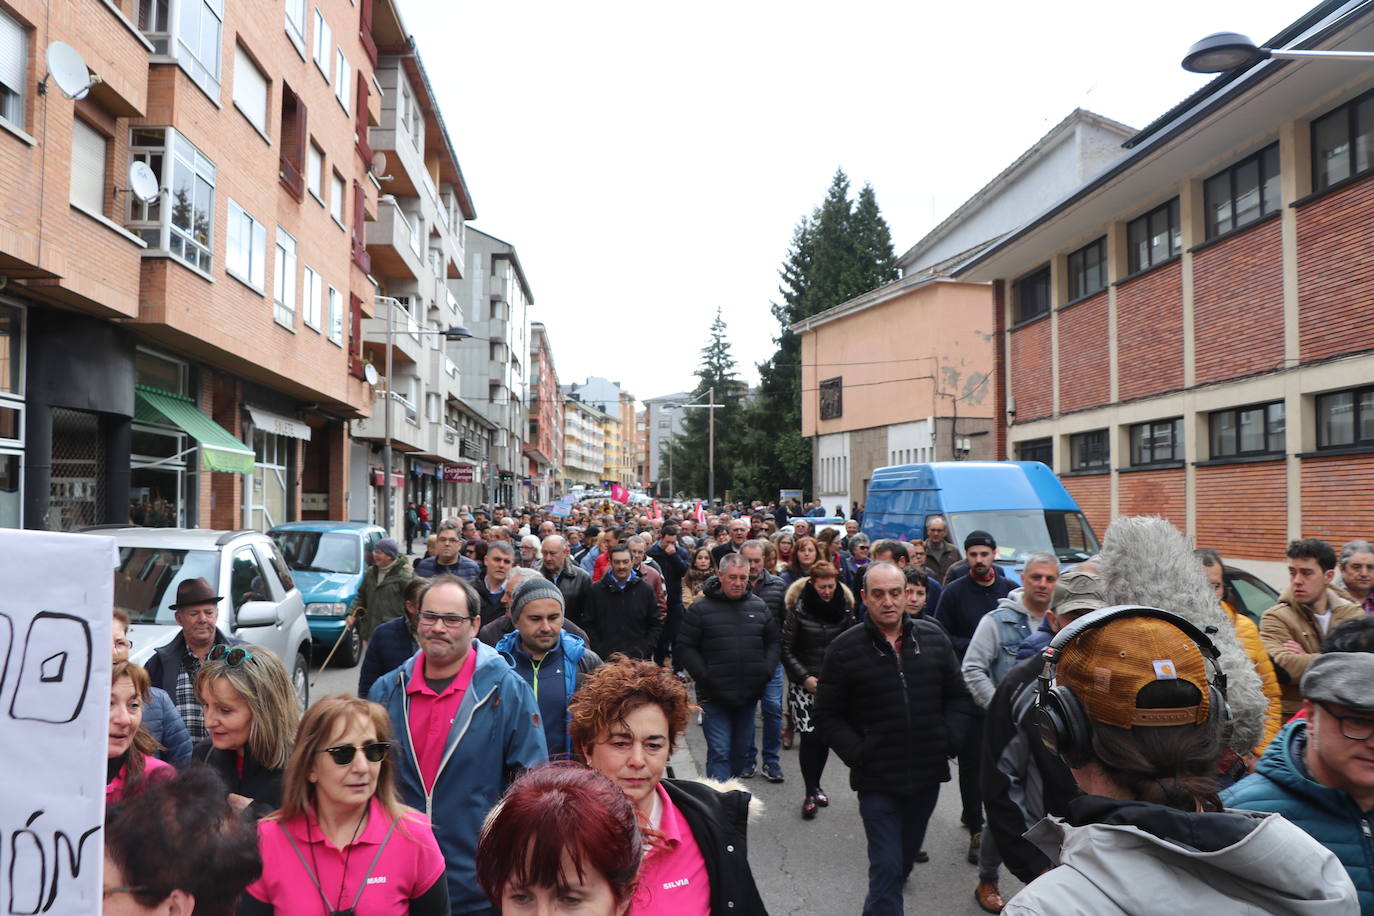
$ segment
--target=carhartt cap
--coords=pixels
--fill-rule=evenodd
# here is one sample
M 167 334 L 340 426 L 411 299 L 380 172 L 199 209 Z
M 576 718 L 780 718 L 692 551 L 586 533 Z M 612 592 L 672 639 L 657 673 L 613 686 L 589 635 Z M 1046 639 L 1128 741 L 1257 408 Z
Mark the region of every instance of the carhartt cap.
M 1055 682 L 1070 689 L 1093 721 L 1125 729 L 1137 726 L 1170 726 L 1205 723 L 1210 702 L 1207 667 L 1201 651 L 1188 634 L 1163 619 L 1130 615 L 1084 631 L 1063 649 L 1055 673 Z M 1141 690 L 1157 682 L 1182 680 L 1196 687 L 1200 700 L 1188 706 L 1169 708 L 1140 707 L 1138 700 Z

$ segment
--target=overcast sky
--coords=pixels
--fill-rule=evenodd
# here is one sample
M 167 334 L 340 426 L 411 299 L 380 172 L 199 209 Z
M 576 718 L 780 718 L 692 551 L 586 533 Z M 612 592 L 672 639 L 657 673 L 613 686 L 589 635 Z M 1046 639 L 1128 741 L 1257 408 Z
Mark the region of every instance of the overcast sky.
M 900 255 L 1075 108 L 1082 106 L 1138 129 L 1206 82 L 1178 65 L 1189 44 L 1211 31 L 1239 31 L 1262 43 L 1313 5 L 1269 0 L 1161 0 L 1129 4 L 1079 0 L 912 3 L 707 0 L 691 4 L 496 0 L 484 4 L 398 0 L 405 23 L 418 42 L 479 215 L 474 225 L 516 245 L 536 299 L 531 318 L 547 325 L 561 383 L 606 375 L 642 399 L 690 388 L 714 311 L 721 306 L 742 376 L 756 382 L 754 364 L 772 354 L 777 326 L 769 310 L 795 223 L 820 203 L 836 167 L 845 169 L 855 190 L 871 182 Z

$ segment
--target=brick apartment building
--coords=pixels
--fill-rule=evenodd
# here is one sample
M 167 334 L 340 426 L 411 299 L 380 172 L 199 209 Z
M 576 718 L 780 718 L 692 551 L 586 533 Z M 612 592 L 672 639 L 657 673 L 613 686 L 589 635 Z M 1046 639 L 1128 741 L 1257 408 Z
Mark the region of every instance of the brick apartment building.
M 547 330 L 542 322 L 530 322 L 530 367 L 528 437 L 524 446 L 531 497 L 541 505 L 550 501 L 555 493 L 561 491 L 564 439 L 564 412 L 562 396 Z
M 1374 75 L 1362 64 L 1268 60 L 1217 77 L 1127 141 L 1128 155 L 958 270 L 958 279 L 993 282 L 997 305 L 996 391 L 998 452 L 1002 457 L 1043 460 L 1057 471 L 1100 533 L 1116 514 L 1161 513 L 1194 539 L 1272 581 L 1281 581 L 1283 548 L 1293 536 L 1320 536 L 1334 543 L 1374 534 L 1374 509 L 1364 495 L 1374 483 L 1374 351 L 1365 328 L 1374 298 Z M 1374 11 L 1359 3 L 1327 1 L 1287 27 L 1267 47 L 1374 48 Z
M 371 288 L 358 253 L 369 192 L 365 130 L 377 120 L 370 4 L 341 0 L 222 3 L 218 0 L 19 2 L 1 9 L 0 176 L 9 190 L 0 206 L 0 267 L 5 357 L 3 478 L 0 482 L 0 524 L 59 530 L 108 521 L 257 528 L 301 514 L 302 495 L 319 512 L 340 512 L 346 499 L 347 422 L 371 406 L 352 342 L 349 299 L 371 304 Z M 75 101 L 46 76 L 46 50 L 57 41 L 73 46 L 99 81 Z M 147 163 L 160 190 L 148 203 L 136 198 L 126 177 L 132 160 Z

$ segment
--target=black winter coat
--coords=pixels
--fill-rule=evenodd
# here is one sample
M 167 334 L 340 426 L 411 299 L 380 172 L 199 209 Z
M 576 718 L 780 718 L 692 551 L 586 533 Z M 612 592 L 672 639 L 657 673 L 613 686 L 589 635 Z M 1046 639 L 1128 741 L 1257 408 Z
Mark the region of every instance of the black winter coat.
M 710 884 L 711 913 L 747 916 L 766 916 L 767 912 L 757 888 L 748 862 L 746 835 L 750 794 L 742 790 L 720 791 L 710 785 L 689 780 L 663 779 L 660 784 L 686 821 L 702 855 Z
M 358 695 L 363 698 L 367 697 L 372 685 L 378 678 L 399 667 L 419 650 L 416 634 L 411 628 L 408 617 L 404 616 L 388 621 L 377 628 L 370 638 L 359 672 Z
M 855 624 L 853 593 L 845 586 L 837 583 L 837 596 L 843 603 L 844 611 L 837 620 L 825 620 L 809 609 L 813 603 L 819 603 L 819 596 L 809 586 L 810 578 L 799 579 L 787 589 L 785 600 L 787 609 L 782 632 L 782 662 L 793 684 L 801 684 L 810 676 L 820 677 L 826 650 L 831 642 L 840 634 Z
M 786 614 L 785 597 L 788 590 L 788 585 L 780 576 L 774 575 L 764 570 L 758 583 L 751 588 L 752 593 L 762 599 L 781 628 Z
M 655 543 L 647 552 L 647 556 L 657 564 L 663 576 L 669 609 L 682 609 L 682 580 L 688 569 L 690 561 L 689 553 L 679 543 L 674 553 L 668 553 L 659 543 Z
M 162 688 L 172 699 L 175 704 L 177 682 L 181 668 L 181 661 L 186 651 L 184 633 L 176 633 L 169 642 L 158 648 L 144 666 L 152 686 Z M 225 635 L 217 626 L 213 644 L 244 645 L 243 641 Z
M 989 828 L 1007 869 L 1027 884 L 1053 864 L 1037 846 L 1022 836 L 1046 814 L 1067 817 L 1069 802 L 1081 794 L 1067 764 L 1042 743 L 1036 716 L 1037 680 L 1044 664 L 1038 655 L 1014 665 L 999 684 L 986 711 L 982 752 L 981 789 Z
M 614 576 L 609 573 L 591 586 L 587 605 L 581 623 L 588 635 L 591 649 L 607 661 L 613 653 L 620 652 L 634 658 L 651 658 L 662 628 L 662 622 L 654 589 L 644 579 L 636 577 L 622 589 L 616 587 Z
M 688 608 L 674 647 L 674 654 L 695 682 L 698 701 L 738 707 L 757 701 L 774 674 L 781 657 L 781 635 L 778 623 L 761 598 L 748 593 L 738 600 L 725 597 L 719 577 L 712 577 L 705 583 L 703 595 Z
M 237 752 L 214 749 L 211 739 L 206 738 L 197 743 L 192 751 L 192 760 L 206 763 L 222 777 L 229 793 L 241 795 L 254 800 L 245 810 L 245 815 L 259 820 L 281 807 L 284 771 L 265 768 L 256 762 L 248 748 L 244 748 L 244 762 L 242 778 L 237 773 Z
M 814 712 L 818 733 L 851 769 L 850 784 L 855 791 L 878 791 L 907 797 L 950 778 L 947 756 L 962 743 L 973 705 L 948 637 L 933 623 L 904 616 L 900 658 L 870 618 L 837 636 L 826 652 Z
M 555 577 L 549 575 L 546 570 L 541 570 L 545 578 L 555 582 L 564 598 L 564 614 L 566 619 L 578 624 L 582 623 L 592 584 L 590 575 L 569 558 L 564 561 L 563 570 Z
M 473 582 L 481 602 L 480 615 L 483 626 L 504 615 L 504 610 L 501 604 L 501 600 L 504 594 L 504 589 L 495 593 L 488 590 L 485 576 L 481 575 Z

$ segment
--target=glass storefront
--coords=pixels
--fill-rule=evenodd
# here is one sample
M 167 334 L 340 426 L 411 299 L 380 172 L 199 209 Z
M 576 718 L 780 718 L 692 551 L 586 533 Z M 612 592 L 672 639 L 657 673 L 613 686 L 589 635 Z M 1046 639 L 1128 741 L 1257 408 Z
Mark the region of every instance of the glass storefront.
M 288 488 L 290 456 L 296 445 L 294 438 L 255 429 L 253 433 L 253 447 L 255 455 L 250 511 L 250 526 L 258 530 L 265 531 L 277 524 L 287 521 Z
M 133 425 L 131 435 L 131 467 L 129 516 L 132 524 L 153 527 L 186 527 L 196 523 L 188 514 L 188 506 L 195 501 L 187 498 L 195 493 L 194 476 L 196 445 L 179 427 L 166 423 L 165 417 L 153 411 L 140 411 Z M 155 390 L 185 397 L 190 395 L 189 369 L 186 363 L 139 348 L 135 362 L 136 383 Z

